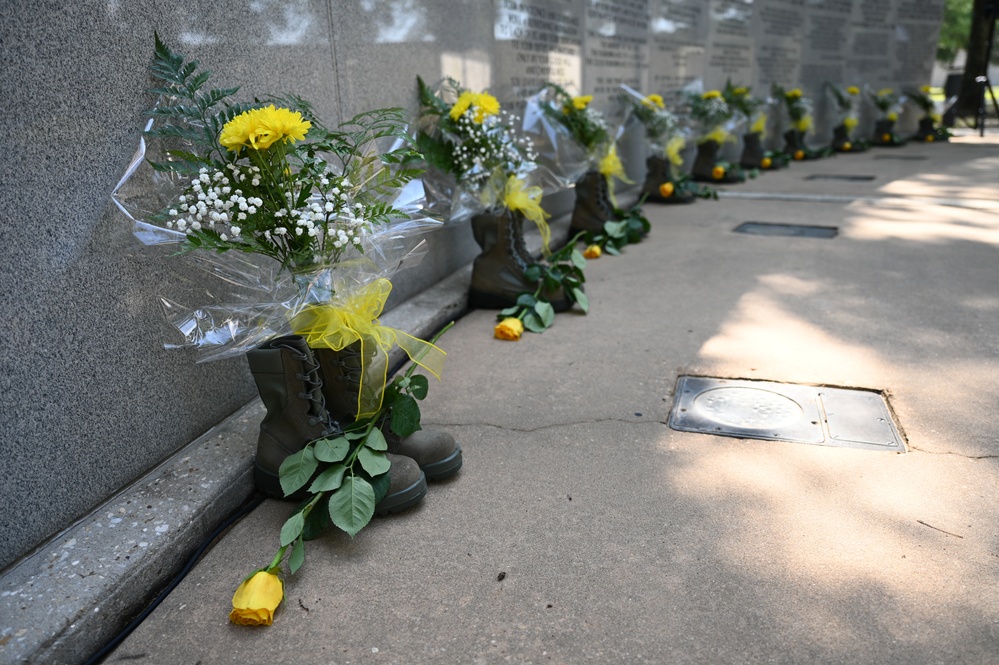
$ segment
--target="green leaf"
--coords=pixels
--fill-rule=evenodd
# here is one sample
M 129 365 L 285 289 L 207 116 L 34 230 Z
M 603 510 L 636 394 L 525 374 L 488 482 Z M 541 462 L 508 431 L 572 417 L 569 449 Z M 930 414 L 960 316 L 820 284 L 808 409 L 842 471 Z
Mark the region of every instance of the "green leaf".
M 534 309 L 537 314 L 546 328 L 550 327 L 554 323 L 555 311 L 550 303 L 544 301 L 540 301 L 535 305 Z
M 582 253 L 577 249 L 573 249 L 573 250 L 570 256 L 572 264 L 578 269 L 581 270 L 585 269 L 586 264 L 586 260 Z
M 575 288 L 571 291 L 576 302 L 584 313 L 588 313 L 589 307 L 589 303 L 588 298 L 582 290 Z
M 520 307 L 517 305 L 501 310 L 498 314 L 498 318 L 500 319 L 511 316 L 515 316 L 519 313 Z
M 539 316 L 532 311 L 525 314 L 523 321 L 525 329 L 535 333 L 542 333 L 546 328 Z
M 305 518 L 301 511 L 295 513 L 290 517 L 286 521 L 282 527 L 280 533 L 280 541 L 282 548 L 301 536 L 305 523 Z
M 341 486 L 346 467 L 340 463 L 335 463 L 320 473 L 309 487 L 309 492 L 316 493 L 336 490 Z
M 534 295 L 528 293 L 524 293 L 519 295 L 516 301 L 517 305 L 524 307 L 530 308 L 534 307 L 537 300 Z
M 346 437 L 339 437 L 335 439 L 321 439 L 315 442 L 314 447 L 314 454 L 316 459 L 322 462 L 332 463 L 342 461 L 347 455 L 350 449 L 350 443 Z
M 350 441 L 354 441 L 362 439 L 366 436 L 365 432 L 362 428 L 361 430 L 357 430 L 345 432 L 344 437 Z
M 411 377 L 410 392 L 416 400 L 422 400 L 426 398 L 429 390 L 429 383 L 426 376 L 419 374 L 415 374 Z
M 373 428 L 364 441 L 364 446 L 372 450 L 379 451 L 383 451 L 387 450 L 387 443 L 384 434 L 377 428 Z
M 609 237 L 617 239 L 624 237 L 626 235 L 628 223 L 626 219 L 623 221 L 606 221 L 603 228 Z
M 529 265 L 524 272 L 524 280 L 531 283 L 535 283 L 541 279 L 543 270 L 542 266 L 537 264 Z
M 620 250 L 616 247 L 609 244 L 604 247 L 604 251 L 609 254 L 617 256 L 621 254 Z
M 329 510 L 330 518 L 335 525 L 353 537 L 369 523 L 374 513 L 375 501 L 374 491 L 370 483 L 356 475 L 346 478 L 341 488 L 332 494 L 329 503 Z
M 296 453 L 292 454 L 283 461 L 279 469 L 279 477 L 281 486 L 285 496 L 289 496 L 305 485 L 318 467 L 311 445 Z
M 302 536 L 305 541 L 311 541 L 321 536 L 330 525 L 329 513 L 325 506 L 329 499 L 320 499 L 307 516 L 305 525 Z
M 357 458 L 363 468 L 370 476 L 375 477 L 387 472 L 391 465 L 384 453 L 366 447 L 359 450 Z
M 303 538 L 298 538 L 293 545 L 289 559 L 289 567 L 291 574 L 295 574 L 304 561 L 305 553 Z
M 374 491 L 376 506 L 388 493 L 391 482 L 391 469 L 389 472 L 377 476 L 369 481 Z
M 420 424 L 420 410 L 417 401 L 412 397 L 408 395 L 401 395 L 396 403 L 392 408 L 391 423 L 391 431 L 402 437 L 408 436 L 413 433 L 421 429 Z

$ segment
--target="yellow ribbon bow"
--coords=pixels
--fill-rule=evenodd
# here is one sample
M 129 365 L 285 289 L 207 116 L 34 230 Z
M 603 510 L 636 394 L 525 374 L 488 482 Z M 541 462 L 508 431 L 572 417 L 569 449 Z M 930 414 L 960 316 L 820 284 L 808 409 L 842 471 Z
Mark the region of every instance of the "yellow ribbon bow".
M 761 135 L 765 133 L 766 126 L 768 118 L 765 113 L 762 113 L 757 116 L 756 120 L 752 124 L 750 130 L 753 133 L 760 133 Z
M 431 373 L 439 380 L 446 353 L 434 345 L 400 330 L 380 325 L 378 320 L 393 286 L 388 279 L 379 278 L 346 297 L 335 296 L 329 304 L 309 305 L 292 318 L 291 325 L 295 333 L 303 336 L 310 347 L 331 349 L 340 351 L 356 342 L 360 342 L 361 376 L 358 397 L 357 419 L 370 417 L 381 409 L 384 390 L 387 383 L 388 353 L 394 344 L 399 346 L 411 360 Z
M 809 131 L 813 126 L 813 119 L 811 115 L 806 115 L 798 120 L 794 121 L 794 125 L 796 130 L 804 133 Z
M 519 211 L 527 218 L 536 224 L 541 236 L 545 255 L 550 253 L 549 245 L 551 237 L 551 230 L 546 220 L 551 216 L 540 205 L 543 191 L 541 187 L 535 186 L 528 186 L 524 180 L 511 175 L 507 180 L 503 196 L 503 204 L 512 211 Z
M 719 126 L 702 138 L 698 143 L 702 143 L 713 140 L 720 145 L 729 140 L 735 140 L 731 133 Z
M 681 153 L 686 146 L 686 140 L 680 136 L 675 136 L 668 141 L 665 151 L 670 162 L 675 166 L 679 167 L 683 165 L 683 159 Z
M 634 182 L 628 178 L 621 161 L 616 152 L 616 145 L 612 143 L 609 148 L 605 156 L 600 160 L 598 168 L 599 172 L 604 175 L 607 181 L 610 199 L 615 208 L 617 207 L 614 191 L 614 177 L 627 184 L 633 184 Z

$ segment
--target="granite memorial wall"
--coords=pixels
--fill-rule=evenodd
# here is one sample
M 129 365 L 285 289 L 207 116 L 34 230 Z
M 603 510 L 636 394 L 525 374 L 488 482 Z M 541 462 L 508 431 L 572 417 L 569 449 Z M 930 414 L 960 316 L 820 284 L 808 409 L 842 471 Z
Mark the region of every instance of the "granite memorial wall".
M 175 300 L 196 305 L 207 287 L 178 260 L 139 247 L 109 195 L 133 154 L 152 96 L 146 92 L 154 29 L 179 52 L 213 70 L 216 84 L 242 86 L 247 96 L 269 92 L 298 94 L 311 100 L 327 123 L 336 123 L 370 107 L 403 105 L 416 112 L 416 75 L 430 82 L 452 75 L 470 88 L 490 88 L 503 102 L 518 102 L 551 80 L 608 106 L 622 84 L 669 97 L 685 86 L 720 87 L 728 78 L 763 93 L 773 81 L 820 96 L 822 81 L 878 87 L 923 84 L 929 77 L 944 0 L 345 0 L 81 0 L 48 13 L 18 1 L 0 15 L 0 41 L 7 64 L 0 75 L 10 146 L 4 159 L 2 277 L 5 302 L 0 351 L 0 445 L 5 476 L 0 501 L 8 507 L 0 524 L 0 569 L 114 494 L 256 395 L 242 358 L 196 365 L 193 353 L 162 348 L 169 335 L 156 299 L 167 292 Z M 466 225 L 454 225 L 430 236 L 431 251 L 420 267 L 398 282 L 390 305 L 411 296 L 470 262 L 478 250 Z M 621 152 L 630 175 L 638 179 L 644 158 L 640 137 L 623 137 Z

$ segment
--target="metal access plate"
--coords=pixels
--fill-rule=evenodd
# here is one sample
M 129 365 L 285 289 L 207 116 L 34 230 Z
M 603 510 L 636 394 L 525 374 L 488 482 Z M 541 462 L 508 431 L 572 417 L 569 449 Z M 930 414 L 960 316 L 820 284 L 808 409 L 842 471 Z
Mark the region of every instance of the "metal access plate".
M 673 430 L 705 433 L 742 438 L 787 441 L 812 444 L 900 452 L 905 452 L 905 446 L 884 399 L 879 393 L 862 390 L 707 377 L 679 376 L 669 425 Z
M 785 224 L 765 222 L 747 221 L 736 227 L 733 232 L 755 235 L 829 238 L 835 237 L 838 233 L 838 227 L 826 226 L 814 226 L 791 224 Z
M 804 178 L 806 180 L 832 180 L 855 181 L 872 181 L 876 179 L 876 176 L 872 175 L 856 175 L 834 174 L 811 174 Z

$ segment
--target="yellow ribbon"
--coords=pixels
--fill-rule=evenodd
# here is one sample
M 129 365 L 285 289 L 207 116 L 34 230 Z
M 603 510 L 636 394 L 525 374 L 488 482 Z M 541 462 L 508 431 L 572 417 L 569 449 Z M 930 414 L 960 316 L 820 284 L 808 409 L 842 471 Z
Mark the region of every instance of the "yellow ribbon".
M 720 145 L 725 142 L 730 140 L 734 141 L 735 140 L 731 133 L 721 127 L 717 127 L 711 132 L 704 136 L 699 142 L 702 143 L 712 140 L 716 142 Z
M 665 152 L 670 162 L 675 166 L 679 167 L 683 165 L 683 159 L 680 153 L 686 146 L 686 140 L 680 136 L 675 136 L 670 139 L 666 146 Z
M 525 181 L 511 174 L 507 180 L 503 196 L 503 204 L 512 211 L 519 211 L 527 218 L 536 224 L 542 238 L 543 250 L 546 255 L 550 253 L 549 245 L 551 237 L 551 230 L 546 220 L 550 215 L 540 205 L 543 191 L 541 187 L 535 186 L 528 187 Z
M 338 351 L 360 341 L 361 377 L 358 398 L 357 418 L 371 417 L 381 409 L 388 369 L 387 355 L 394 344 L 399 346 L 412 360 L 440 380 L 446 353 L 434 345 L 397 329 L 380 325 L 378 320 L 393 286 L 388 279 L 380 278 L 368 284 L 346 297 L 335 297 L 329 304 L 307 306 L 291 320 L 291 325 L 295 333 L 303 336 L 311 348 L 328 348 Z
M 811 115 L 806 115 L 798 120 L 794 121 L 794 128 L 803 133 L 807 132 L 812 128 L 813 124 L 813 119 Z
M 600 161 L 598 167 L 599 172 L 606 177 L 608 188 L 608 193 L 612 204 L 616 208 L 617 204 L 614 192 L 614 177 L 627 184 L 634 184 L 634 182 L 628 178 L 621 161 L 616 152 L 616 145 L 612 143 L 608 149 L 606 154 Z
M 765 113 L 760 113 L 752 124 L 750 129 L 751 133 L 760 133 L 761 135 L 765 133 L 766 126 L 768 118 Z

